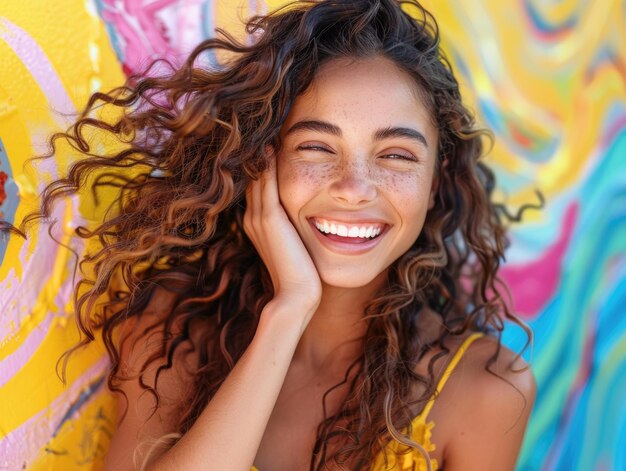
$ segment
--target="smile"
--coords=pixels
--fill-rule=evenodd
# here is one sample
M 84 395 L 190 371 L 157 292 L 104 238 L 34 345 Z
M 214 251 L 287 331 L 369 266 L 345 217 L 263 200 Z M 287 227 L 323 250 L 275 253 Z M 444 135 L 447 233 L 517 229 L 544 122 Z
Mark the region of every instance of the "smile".
M 363 254 L 371 250 L 379 244 L 384 237 L 390 227 L 388 224 L 371 222 L 356 223 L 350 223 L 328 220 L 320 218 L 309 218 L 309 222 L 318 240 L 328 249 L 336 253 L 346 255 L 356 255 Z
M 314 218 L 313 222 L 318 230 L 323 233 L 336 235 L 345 238 L 364 238 L 368 239 L 377 237 L 382 232 L 384 225 L 380 224 L 346 225 L 348 224 L 338 222 L 330 221 L 323 219 Z

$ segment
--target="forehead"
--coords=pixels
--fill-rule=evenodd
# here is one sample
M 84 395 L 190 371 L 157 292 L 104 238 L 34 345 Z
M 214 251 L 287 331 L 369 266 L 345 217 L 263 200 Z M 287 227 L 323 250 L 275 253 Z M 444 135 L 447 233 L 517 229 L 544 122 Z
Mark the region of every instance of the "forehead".
M 432 140 L 436 140 L 436 131 L 432 122 L 431 115 L 420 96 L 421 91 L 415 79 L 388 59 L 381 57 L 358 59 L 344 58 L 331 60 L 322 65 L 308 89 L 296 98 L 283 129 L 302 119 L 321 119 L 329 121 L 348 131 L 352 128 L 377 128 L 391 126 L 419 127 L 423 131 L 430 135 Z

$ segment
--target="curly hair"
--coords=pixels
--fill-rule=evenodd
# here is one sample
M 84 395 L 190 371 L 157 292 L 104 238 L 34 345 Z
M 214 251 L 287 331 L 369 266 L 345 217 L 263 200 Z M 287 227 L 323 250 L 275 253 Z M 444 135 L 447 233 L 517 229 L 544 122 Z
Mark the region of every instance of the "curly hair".
M 338 412 L 320 422 L 309 469 L 322 470 L 329 463 L 354 463 L 354 469 L 363 469 L 391 439 L 421 451 L 429 464 L 428 453 L 410 438 L 411 419 L 435 392 L 434 362 L 448 351 L 444 340 L 471 330 L 496 335 L 499 347 L 485 368 L 493 364 L 500 350 L 500 338 L 506 319 L 520 325 L 531 338 L 530 329 L 506 307 L 497 273 L 506 247 L 506 222 L 519 219 L 491 200 L 496 178 L 482 160 L 484 139 L 490 132 L 478 128 L 470 111 L 464 106 L 452 68 L 442 52 L 436 20 L 415 1 L 371 0 L 296 1 L 267 15 L 250 18 L 245 29 L 254 39 L 244 44 L 222 30 L 196 47 L 183 65 L 166 76 L 150 77 L 150 69 L 108 93 L 95 93 L 71 128 L 52 136 L 50 158 L 59 139 L 65 140 L 82 154 L 64 178 L 53 182 L 43 191 L 41 210 L 26 217 L 21 226 L 42 217 L 49 217 L 54 201 L 89 184 L 94 191 L 104 186 L 117 196 L 95 228 L 77 227 L 78 237 L 99 241 L 98 249 L 84 255 L 80 263 L 83 274 L 74 291 L 77 323 L 84 336 L 77 349 L 101 335 L 112 362 L 107 384 L 116 391 L 124 380 L 116 331 L 130 319 L 143 315 L 157 289 L 168 291 L 174 298 L 166 316 L 141 334 L 145 336 L 159 324 L 161 348 L 141 366 L 158 365 L 156 380 L 140 383 L 158 399 L 158 374 L 172 367 L 176 350 L 189 340 L 192 326 L 202 326 L 192 396 L 181 411 L 178 430 L 182 435 L 189 429 L 244 352 L 253 337 L 263 306 L 273 298 L 273 287 L 266 269 L 243 229 L 246 186 L 267 167 L 265 146 L 281 149 L 279 132 L 295 99 L 308 88 L 320 67 L 331 59 L 386 57 L 412 77 L 438 131 L 439 144 L 436 168 L 438 185 L 434 207 L 429 211 L 422 232 L 411 248 L 389 268 L 387 284 L 367 305 L 363 316 L 368 322 L 361 353 L 347 369 L 344 380 L 325 393 L 347 383 L 350 389 Z M 426 309 L 437 313 L 445 329 L 436 340 L 425 338 L 418 324 Z M 122 146 L 107 154 L 89 142 L 88 134 L 95 129 L 115 139 Z M 429 361 L 427 377 L 416 373 L 415 365 L 435 346 L 442 350 Z M 105 120 L 92 116 L 102 105 L 117 110 L 117 118 Z M 223 58 L 209 66 L 199 64 L 204 53 Z M 422 386 L 423 395 L 414 398 L 414 385 Z M 328 451 L 331 441 L 339 445 L 334 453 Z

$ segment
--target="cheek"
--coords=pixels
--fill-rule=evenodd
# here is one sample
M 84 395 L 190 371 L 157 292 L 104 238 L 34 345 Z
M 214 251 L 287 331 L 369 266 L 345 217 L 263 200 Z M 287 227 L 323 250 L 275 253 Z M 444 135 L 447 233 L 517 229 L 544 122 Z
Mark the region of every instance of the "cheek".
M 314 187 L 319 186 L 322 182 L 327 181 L 331 178 L 333 171 L 332 165 L 299 163 L 291 163 L 284 166 L 284 174 L 283 178 L 287 185 L 294 186 L 301 185 L 307 187 Z
M 300 207 L 315 196 L 331 178 L 333 170 L 331 165 L 299 163 L 295 162 L 279 162 L 277 172 L 279 195 L 281 202 L 290 216 L 294 217 Z
M 430 192 L 430 183 L 427 176 L 417 172 L 413 173 L 385 172 L 379 176 L 380 187 L 386 193 L 393 202 L 398 212 L 406 217 L 412 214 L 424 212 L 428 206 L 428 200 Z

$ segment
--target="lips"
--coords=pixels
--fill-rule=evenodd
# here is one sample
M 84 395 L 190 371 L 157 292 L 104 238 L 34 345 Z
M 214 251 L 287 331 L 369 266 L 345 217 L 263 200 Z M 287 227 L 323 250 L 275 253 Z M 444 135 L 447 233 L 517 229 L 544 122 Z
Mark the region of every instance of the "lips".
M 366 252 L 378 244 L 390 226 L 386 224 L 378 222 L 352 222 L 350 223 L 328 219 L 315 217 L 308 219 L 318 239 L 328 248 L 333 251 L 344 254 L 358 254 Z

